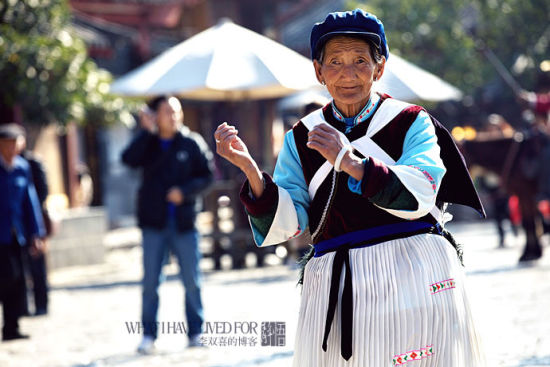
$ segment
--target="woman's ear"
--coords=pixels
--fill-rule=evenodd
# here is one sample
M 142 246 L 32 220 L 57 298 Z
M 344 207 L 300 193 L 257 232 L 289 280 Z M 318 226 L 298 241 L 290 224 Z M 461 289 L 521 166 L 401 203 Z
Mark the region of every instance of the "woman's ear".
M 321 68 L 322 70 L 322 64 L 317 61 L 319 60 L 314 60 L 313 63 L 317 80 L 322 84 L 325 85 L 324 78 L 323 79 Z
M 380 80 L 383 74 L 385 69 L 385 65 L 386 59 L 383 55 L 382 57 L 382 61 L 379 63 L 377 63 L 377 71 L 375 74 L 374 80 Z

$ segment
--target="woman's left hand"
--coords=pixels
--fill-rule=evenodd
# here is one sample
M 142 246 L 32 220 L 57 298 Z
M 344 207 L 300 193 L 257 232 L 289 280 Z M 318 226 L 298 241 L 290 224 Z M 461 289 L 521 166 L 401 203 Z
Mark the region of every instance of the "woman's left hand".
M 306 144 L 308 148 L 316 150 L 330 163 L 334 166 L 337 157 L 340 151 L 349 143 L 342 138 L 338 131 L 327 124 L 323 123 L 316 126 L 308 132 L 308 141 Z M 344 171 L 352 177 L 359 181 L 362 180 L 364 172 L 362 159 L 358 157 L 350 151 L 345 153 L 340 165 L 340 169 Z
M 337 130 L 326 124 L 322 123 L 309 130 L 308 137 L 307 147 L 317 151 L 333 165 L 340 151 L 346 144 L 342 139 Z

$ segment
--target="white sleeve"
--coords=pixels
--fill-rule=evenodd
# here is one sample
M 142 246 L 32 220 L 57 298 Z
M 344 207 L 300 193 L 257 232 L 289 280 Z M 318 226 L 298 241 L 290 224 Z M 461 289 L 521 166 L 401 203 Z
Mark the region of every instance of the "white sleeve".
M 276 212 L 270 227 L 268 233 L 264 235 L 250 222 L 251 226 L 253 230 L 255 243 L 259 246 L 266 246 L 278 244 L 286 241 L 301 234 L 308 227 L 308 217 L 307 212 L 310 202 L 308 191 L 298 153 L 296 147 L 292 130 L 286 133 L 283 147 L 279 154 L 273 175 L 273 179 L 277 186 L 278 198 Z
M 418 208 L 415 210 L 400 210 L 381 208 L 398 217 L 409 219 L 416 219 L 424 216 L 430 212 L 435 205 L 437 194 L 443 177 L 446 171 L 440 155 L 440 148 L 438 144 L 434 126 L 430 118 L 426 112 L 421 111 L 409 129 L 406 135 L 403 147 L 403 153 L 395 165 L 389 165 L 388 168 L 394 173 L 409 192 L 414 196 L 418 203 Z

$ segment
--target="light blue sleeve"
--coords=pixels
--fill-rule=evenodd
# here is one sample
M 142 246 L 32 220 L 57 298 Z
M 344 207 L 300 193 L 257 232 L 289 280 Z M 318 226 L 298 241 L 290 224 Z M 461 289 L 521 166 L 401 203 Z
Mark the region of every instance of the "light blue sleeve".
M 414 167 L 420 169 L 435 187 L 439 187 L 446 170 L 440 157 L 440 148 L 437 142 L 437 137 L 435 134 L 435 129 L 431 120 L 426 112 L 420 111 L 418 115 L 406 134 L 403 146 L 403 153 L 396 163 L 396 165 L 405 165 Z M 351 177 L 348 180 L 348 186 L 351 191 L 358 194 L 362 194 L 361 187 L 361 182 Z
M 357 180 L 353 177 L 351 175 L 348 179 L 348 187 L 350 191 L 359 195 L 363 194 L 362 193 L 361 184 L 362 184 L 362 180 Z M 364 166 L 368 160 L 368 158 L 364 158 L 362 162 Z
M 276 184 L 287 191 L 290 195 L 295 206 L 301 233 L 306 229 L 309 223 L 307 212 L 310 204 L 310 199 L 308 191 L 308 185 L 306 184 L 292 129 L 285 134 L 283 147 L 279 154 L 275 168 L 273 177 Z
M 299 227 L 299 232 L 297 235 L 301 234 L 308 227 L 308 216 L 307 212 L 310 204 L 310 200 L 308 191 L 308 187 L 305 180 L 299 156 L 297 150 L 292 129 L 285 134 L 283 146 L 279 154 L 274 171 L 273 178 L 274 182 L 280 187 L 286 190 L 289 194 L 293 202 L 297 215 Z M 262 234 L 252 222 L 251 225 L 256 243 L 263 243 L 266 234 Z
M 403 153 L 395 165 L 404 165 L 414 167 L 421 170 L 436 188 L 439 188 L 446 170 L 441 159 L 440 152 L 440 148 L 438 144 L 434 126 L 429 116 L 425 111 L 421 111 L 409 129 L 405 137 L 403 148 Z

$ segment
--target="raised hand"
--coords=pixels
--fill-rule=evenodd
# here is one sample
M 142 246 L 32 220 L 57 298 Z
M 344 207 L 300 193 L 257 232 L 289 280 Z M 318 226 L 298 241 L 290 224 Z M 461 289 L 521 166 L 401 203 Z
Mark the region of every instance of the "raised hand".
M 216 153 L 244 171 L 251 165 L 255 162 L 254 161 L 249 152 L 244 142 L 238 136 L 238 131 L 235 127 L 224 122 L 216 129 L 214 136 L 216 143 Z
M 141 128 L 148 131 L 152 133 L 156 133 L 155 113 L 150 109 L 147 107 L 145 107 L 139 111 L 139 119 Z
M 214 136 L 216 143 L 216 152 L 221 156 L 242 170 L 248 178 L 251 188 L 255 196 L 258 197 L 263 193 L 263 177 L 256 163 L 250 154 L 245 144 L 238 136 L 238 131 L 235 127 L 224 122 L 218 126 L 214 134 Z

